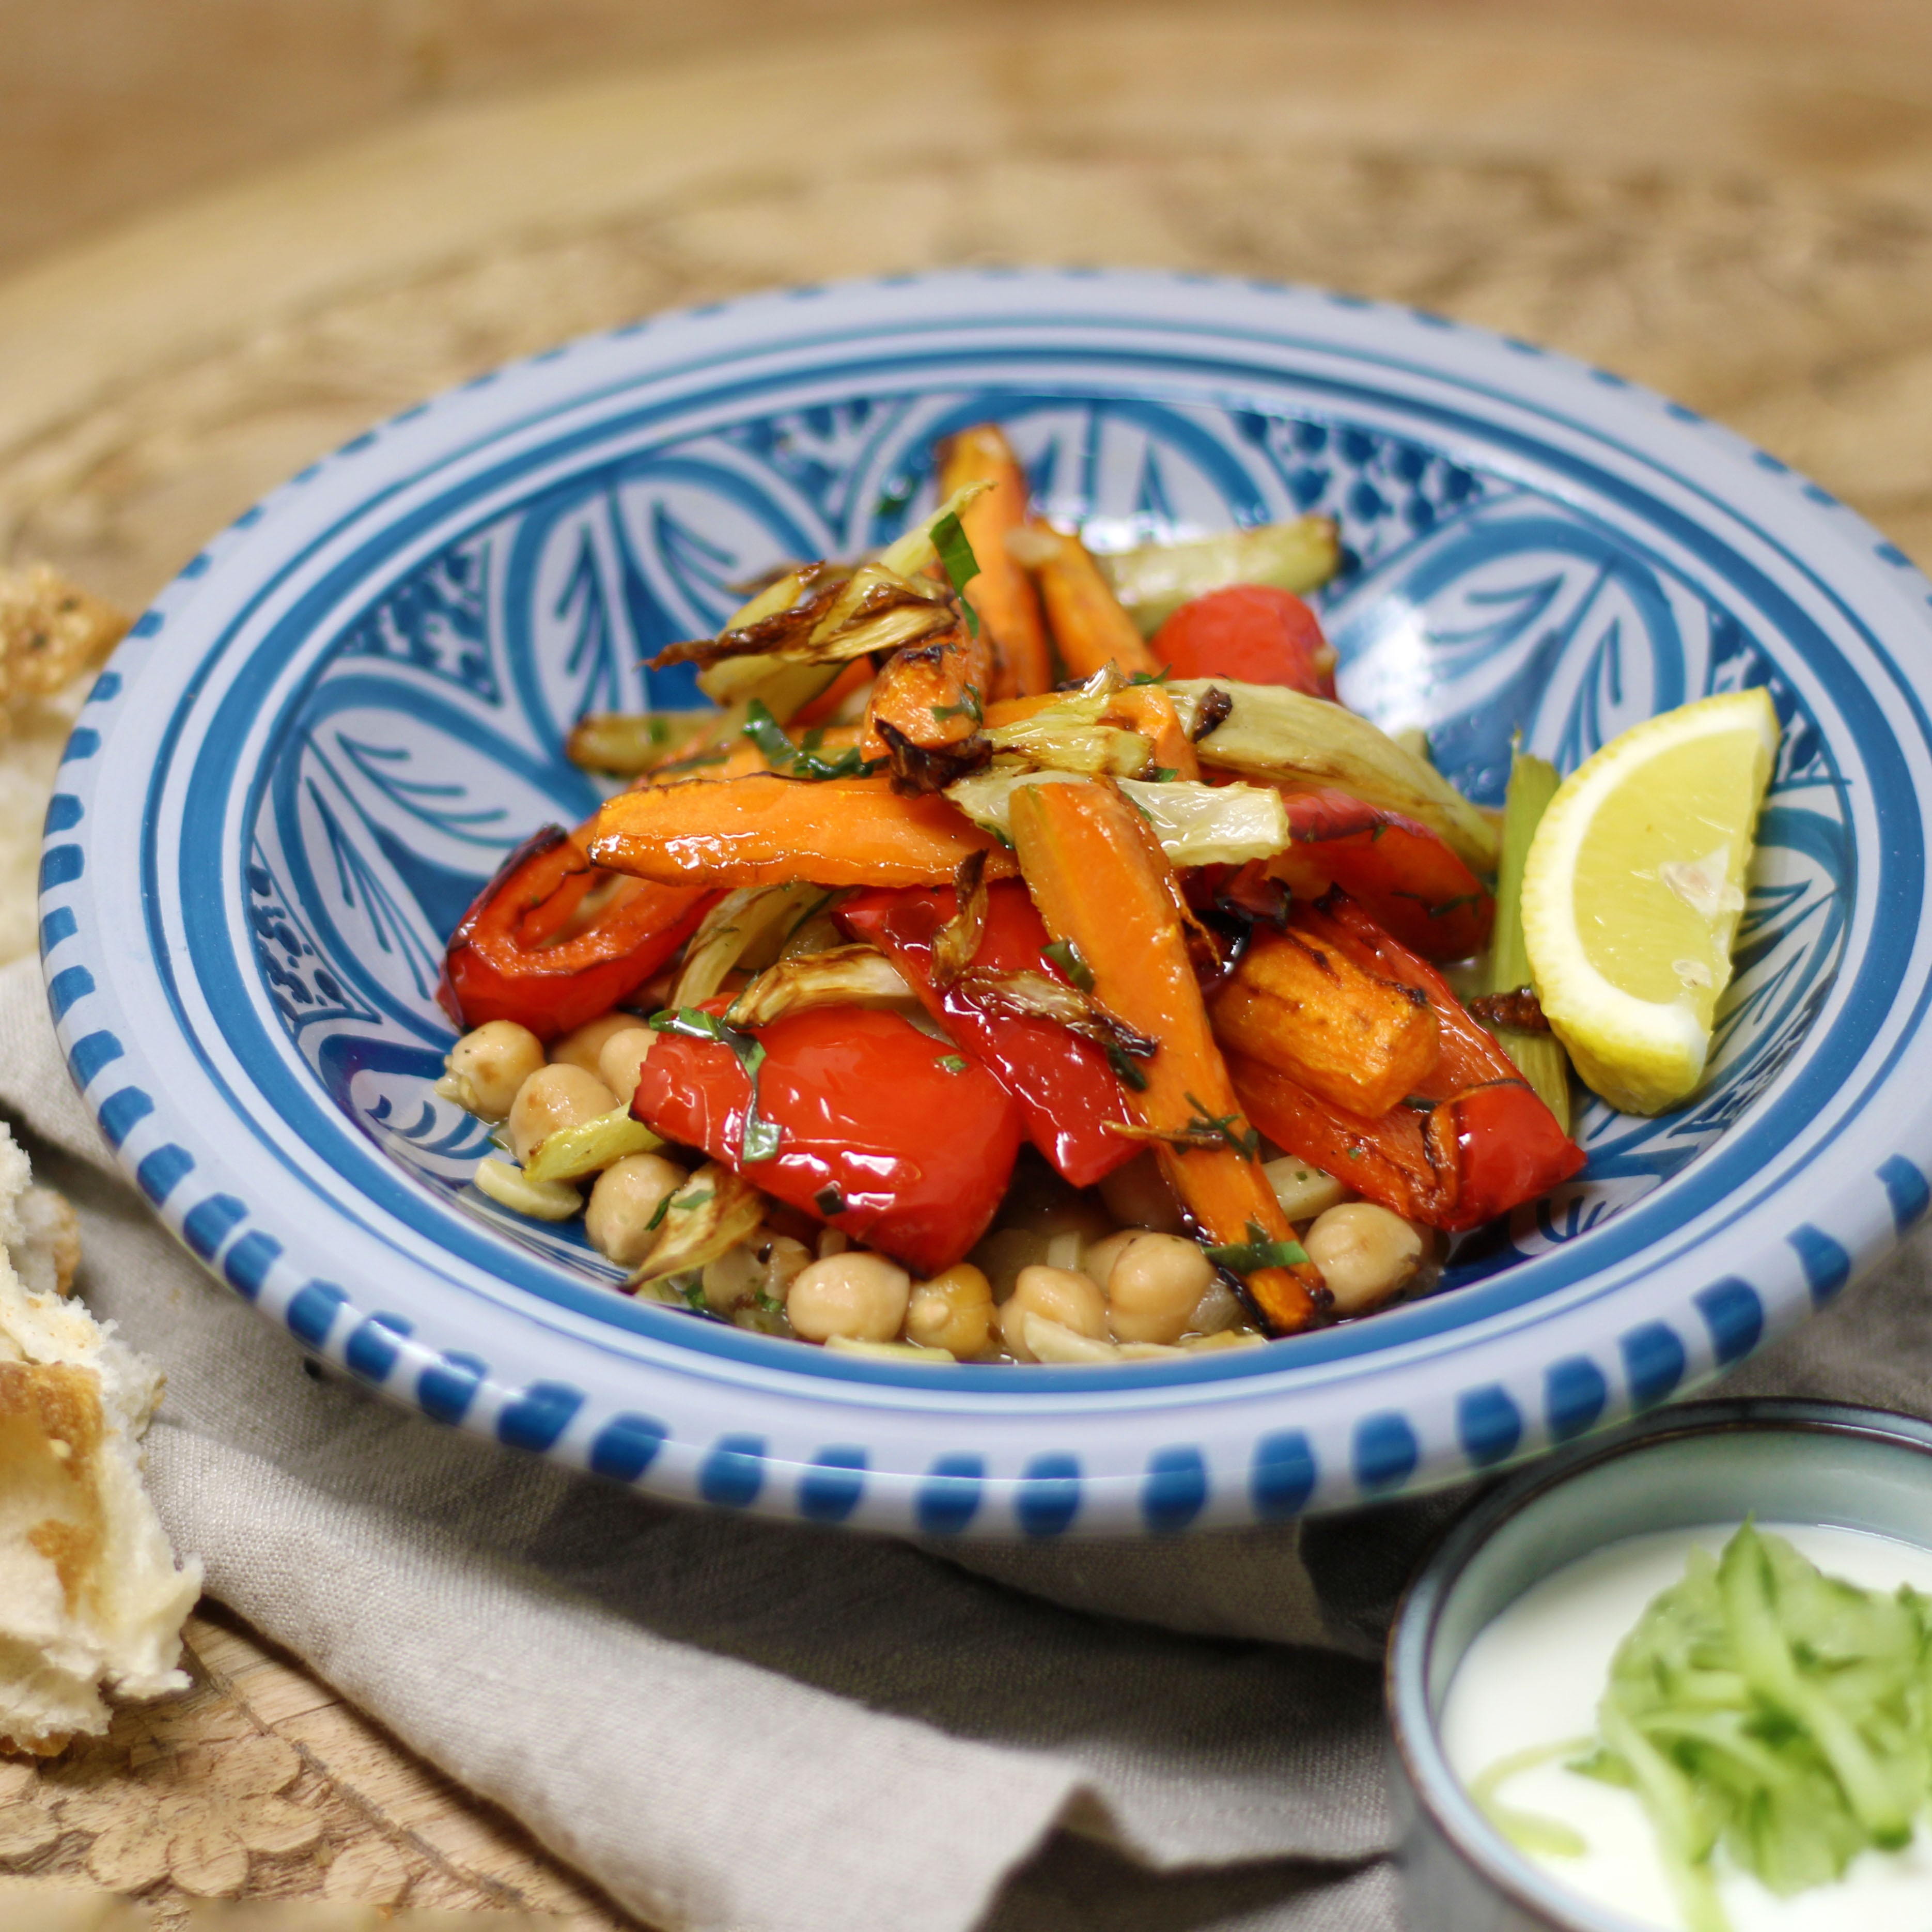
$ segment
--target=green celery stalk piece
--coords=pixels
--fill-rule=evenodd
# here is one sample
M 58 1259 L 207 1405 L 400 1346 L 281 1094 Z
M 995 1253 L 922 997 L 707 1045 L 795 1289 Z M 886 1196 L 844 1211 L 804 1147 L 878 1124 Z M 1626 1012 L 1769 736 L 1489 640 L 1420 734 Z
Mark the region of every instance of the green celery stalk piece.
M 1513 760 L 1507 794 L 1487 983 L 1490 993 L 1510 993 L 1532 983 L 1521 914 L 1522 886 L 1528 853 L 1537 827 L 1562 781 L 1554 766 L 1545 760 L 1518 751 Z M 1568 1060 L 1562 1044 L 1553 1035 L 1498 1028 L 1495 1035 L 1510 1059 L 1567 1132 L 1570 1130 L 1571 1107 Z

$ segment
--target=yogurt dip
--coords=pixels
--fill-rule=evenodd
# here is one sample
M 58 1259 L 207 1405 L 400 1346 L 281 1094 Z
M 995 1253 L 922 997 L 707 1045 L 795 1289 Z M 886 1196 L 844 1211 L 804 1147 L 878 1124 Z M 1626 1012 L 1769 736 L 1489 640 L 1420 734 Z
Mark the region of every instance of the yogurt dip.
M 1570 1827 L 1587 1849 L 1574 1858 L 1521 1847 L 1554 1880 L 1603 1907 L 1642 1923 L 1683 1932 L 1684 1922 L 1666 1875 L 1653 1829 L 1634 1793 L 1567 1769 L 1592 1736 L 1613 1654 L 1652 1600 L 1682 1577 L 1689 1550 L 1700 1545 L 1715 1557 L 1738 1526 L 1721 1523 L 1657 1533 L 1618 1541 L 1564 1567 L 1526 1592 L 1480 1632 L 1456 1668 L 1438 1724 L 1444 1749 L 1456 1776 L 1469 1788 L 1502 1760 L 1571 1739 L 1577 1747 L 1510 1777 L 1496 1793 L 1503 1806 Z M 1898 1852 L 1864 1852 L 1839 1881 L 1783 1899 L 1718 1855 L 1719 1896 L 1737 1932 L 1932 1932 L 1932 1836 L 1922 1824 L 1912 1844 Z M 1827 1574 L 1888 1593 L 1903 1583 L 1932 1595 L 1932 1551 L 1886 1538 L 1829 1526 L 1765 1523 Z

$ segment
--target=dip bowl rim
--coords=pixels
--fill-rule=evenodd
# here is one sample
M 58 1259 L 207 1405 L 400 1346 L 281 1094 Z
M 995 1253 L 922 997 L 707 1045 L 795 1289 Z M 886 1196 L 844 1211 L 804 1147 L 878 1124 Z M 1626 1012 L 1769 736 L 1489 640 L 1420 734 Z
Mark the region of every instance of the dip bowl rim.
M 1471 1565 L 1505 1525 L 1557 1490 L 1607 1463 L 1672 1441 L 1737 1432 L 1784 1432 L 1857 1437 L 1915 1451 L 1926 1460 L 1926 1482 L 1932 1486 L 1932 1422 L 1875 1407 L 1798 1397 L 1739 1397 L 1692 1402 L 1652 1412 L 1560 1450 L 1501 1479 L 1454 1520 L 1412 1576 L 1396 1606 L 1384 1654 L 1384 1702 L 1390 1727 L 1389 1774 L 1399 1810 L 1411 1808 L 1396 1853 L 1400 1863 L 1418 1826 L 1426 1827 L 1518 1917 L 1497 1922 L 1500 1926 L 1532 1925 L 1556 1932 L 1657 1932 L 1654 1923 L 1606 1910 L 1550 1879 L 1512 1849 L 1484 1816 L 1450 1764 L 1430 1701 L 1430 1662 L 1438 1630 L 1458 1585 Z M 1408 1917 L 1414 1932 L 1433 1932 L 1433 1922 Z M 1550 1565 L 1546 1576 L 1576 1558 L 1573 1555 Z

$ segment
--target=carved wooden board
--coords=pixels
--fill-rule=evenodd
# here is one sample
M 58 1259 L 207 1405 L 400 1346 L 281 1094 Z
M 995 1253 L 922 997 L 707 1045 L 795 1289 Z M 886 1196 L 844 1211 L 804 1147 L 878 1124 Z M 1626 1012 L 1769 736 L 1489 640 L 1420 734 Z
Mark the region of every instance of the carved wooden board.
M 47 556 L 95 589 L 137 607 L 218 527 L 275 482 L 376 418 L 496 362 L 651 309 L 788 281 L 1001 259 L 1143 263 L 1313 280 L 1430 307 L 1552 343 L 1676 393 L 1811 470 L 1925 560 L 1932 544 L 1932 83 L 1844 40 L 1868 0 L 1819 1 L 1846 65 L 1694 33 L 1750 21 L 1730 0 L 1682 1 L 1680 46 L 1620 28 L 1611 8 L 1544 9 L 1532 26 L 1479 4 L 1398 26 L 1389 17 L 1190 8 L 1110 28 L 1090 4 L 1072 24 L 1009 14 L 779 56 L 765 46 L 440 116 L 208 197 L 0 287 L 0 556 Z M 143 1891 L 165 1925 L 200 1894 L 350 1898 L 373 1905 L 538 1910 L 598 1926 L 626 1923 L 500 1816 L 454 1789 L 212 1606 L 189 1630 L 197 1688 L 178 1705 L 123 1714 L 104 1744 L 44 1769 L 0 1765 L 0 1867 Z M 43 752 L 18 742 L 0 766 L 17 784 Z

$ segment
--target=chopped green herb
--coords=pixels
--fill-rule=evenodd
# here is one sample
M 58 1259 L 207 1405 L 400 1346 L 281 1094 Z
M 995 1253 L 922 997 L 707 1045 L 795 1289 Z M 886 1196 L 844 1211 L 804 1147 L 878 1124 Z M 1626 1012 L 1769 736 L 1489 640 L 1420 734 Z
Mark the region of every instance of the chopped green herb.
M 799 754 L 799 750 L 762 700 L 754 698 L 748 706 L 743 733 L 769 762 L 775 765 L 790 764 Z
M 967 1069 L 968 1063 L 964 1057 L 956 1054 L 949 1054 L 937 1058 L 936 1064 L 944 1070 L 955 1075 L 963 1073 Z
M 1055 964 L 1067 982 L 1082 992 L 1092 993 L 1095 983 L 1091 969 L 1076 944 L 1070 940 L 1064 940 L 1052 942 L 1042 949 L 1042 957 Z
M 688 1213 L 709 1204 L 714 1197 L 715 1190 L 708 1189 L 684 1195 L 676 1201 L 680 1213 Z M 667 1197 L 668 1202 L 671 1197 Z
M 675 1190 L 666 1193 L 660 1200 L 652 1216 L 646 1224 L 646 1232 L 653 1231 L 660 1226 L 667 1216 Z
M 1259 1158 L 1260 1135 L 1252 1126 L 1238 1132 L 1234 1125 L 1241 1118 L 1238 1112 L 1220 1117 L 1211 1116 L 1204 1104 L 1190 1091 L 1184 1096 L 1196 1112 L 1188 1124 L 1190 1132 L 1203 1139 L 1218 1137 L 1230 1150 L 1252 1160 Z
M 782 1144 L 782 1132 L 777 1123 L 763 1118 L 759 1108 L 758 1075 L 766 1055 L 764 1046 L 749 1034 L 726 1025 L 715 1016 L 694 1007 L 665 1010 L 652 1016 L 646 1024 L 656 1031 L 705 1040 L 727 1047 L 739 1059 L 751 1087 L 751 1098 L 743 1126 L 740 1155 L 742 1164 L 754 1164 L 775 1158 Z
M 761 700 L 753 698 L 748 704 L 742 733 L 775 768 L 789 770 L 791 776 L 814 782 L 872 774 L 882 761 L 865 760 L 856 746 L 850 747 L 830 760 L 818 754 L 824 734 L 818 728 L 807 733 L 803 746 L 796 746 Z
M 1103 1048 L 1110 1065 L 1123 1084 L 1134 1091 L 1145 1091 L 1149 1084 L 1146 1075 L 1121 1047 L 1116 1044 L 1108 1043 Z
M 1162 783 L 1173 782 L 1179 778 L 1179 772 L 1177 768 L 1157 767 L 1154 775 L 1154 782 Z
M 1132 686 L 1164 685 L 1168 681 L 1172 674 L 1172 665 L 1167 665 L 1157 673 L 1138 671 L 1133 674 L 1130 681 Z
M 1272 1240 L 1258 1224 L 1251 1221 L 1247 1224 L 1247 1242 L 1208 1246 L 1204 1252 L 1216 1265 L 1244 1276 L 1268 1267 L 1292 1268 L 1307 1262 L 1306 1252 L 1296 1241 Z
M 963 595 L 966 584 L 981 572 L 972 548 L 956 512 L 940 518 L 932 530 L 932 538 L 953 590 L 960 595 L 962 607 L 970 633 L 976 638 L 980 628 L 976 614 Z
M 818 1191 L 814 1196 L 814 1202 L 820 1213 L 828 1217 L 835 1216 L 845 1211 L 847 1203 L 842 1189 L 836 1184 L 832 1184 Z
M 955 704 L 928 707 L 934 722 L 944 723 L 953 717 L 969 716 L 976 725 L 983 723 L 983 710 L 981 694 L 976 686 L 966 685 L 962 702 Z

